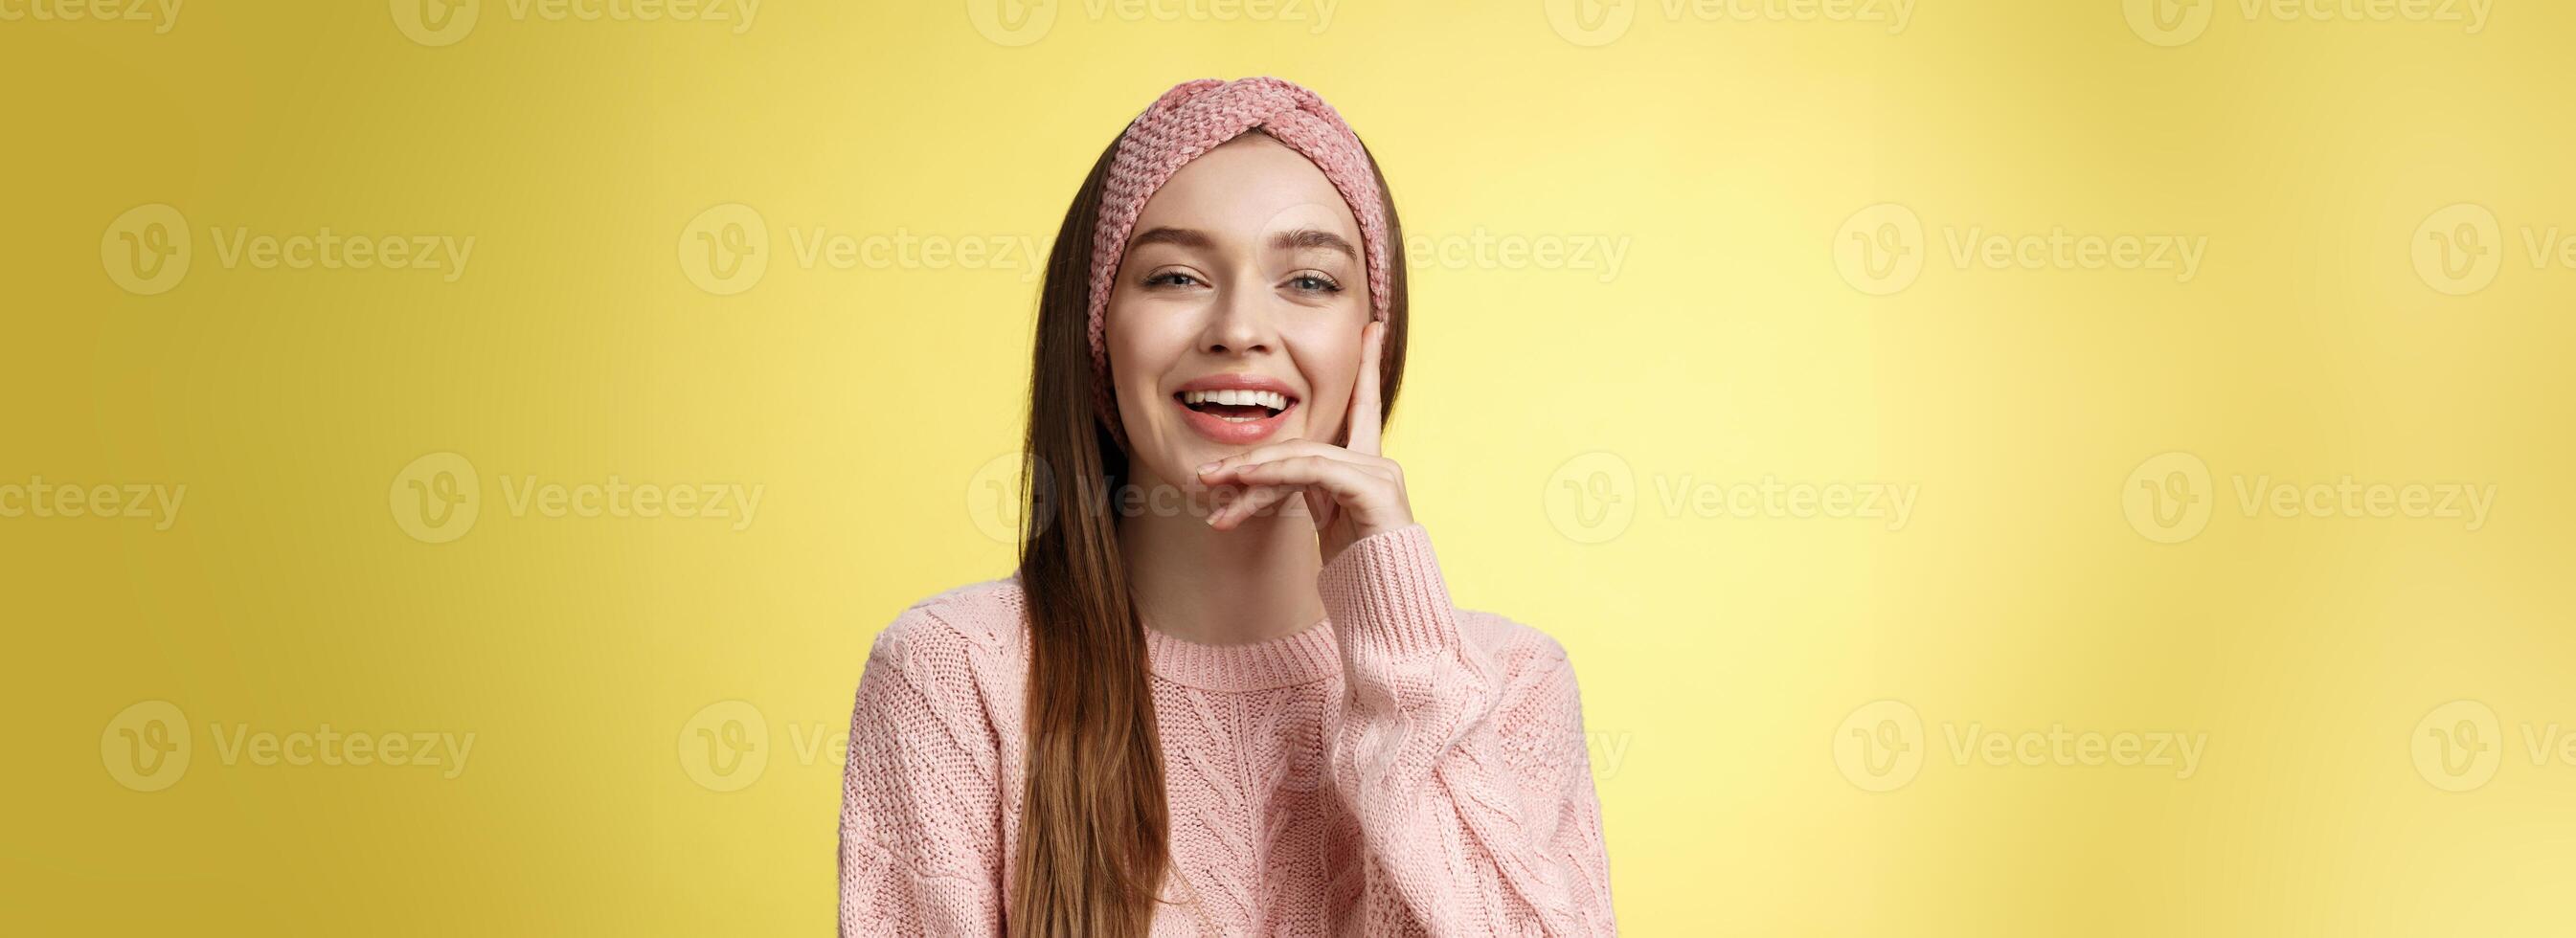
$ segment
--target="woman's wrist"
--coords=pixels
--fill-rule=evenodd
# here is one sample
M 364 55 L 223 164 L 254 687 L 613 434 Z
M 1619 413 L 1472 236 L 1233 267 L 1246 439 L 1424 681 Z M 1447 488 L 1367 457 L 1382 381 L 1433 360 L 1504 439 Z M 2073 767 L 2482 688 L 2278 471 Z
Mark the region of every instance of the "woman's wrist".
M 1417 521 L 1357 538 L 1325 564 L 1317 580 L 1328 615 L 1354 652 L 1405 658 L 1450 647 L 1457 639 L 1450 597 L 1426 529 Z

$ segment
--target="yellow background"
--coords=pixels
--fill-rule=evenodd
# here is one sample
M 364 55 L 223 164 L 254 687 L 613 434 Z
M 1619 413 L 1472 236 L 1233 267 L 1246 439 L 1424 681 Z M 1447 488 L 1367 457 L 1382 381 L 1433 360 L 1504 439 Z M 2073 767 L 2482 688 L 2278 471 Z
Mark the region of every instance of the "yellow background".
M 2525 236 L 2576 236 L 2567 4 L 2498 0 L 2485 24 L 2318 19 L 2206 2 L 2178 33 L 2133 26 L 2118 0 L 1917 4 L 1902 29 L 1744 3 L 1706 19 L 1662 6 L 1347 2 L 1321 8 L 1046 6 L 1046 26 L 1005 33 L 961 4 L 764 2 L 747 32 L 730 23 L 553 19 L 486 0 L 468 34 L 439 47 L 406 36 L 400 3 L 186 3 L 173 23 L 0 20 L 7 197 L 0 482 L 187 485 L 172 519 L 0 516 L 13 740 L 0 898 L 19 933 L 814 935 L 832 928 L 838 744 L 869 639 L 912 600 L 1009 571 L 988 466 L 1020 438 L 1036 269 L 990 261 L 800 264 L 793 240 L 823 232 L 964 244 L 1050 238 L 1089 160 L 1157 92 L 1185 78 L 1281 74 L 1324 93 L 1372 144 L 1417 241 L 1626 244 L 1620 270 L 1464 259 L 1414 270 L 1413 359 L 1389 438 L 1460 603 L 1539 625 L 1570 648 L 1582 682 L 1622 928 L 1636 935 L 2563 935 L 2576 832 L 2576 760 L 2527 748 L 2576 729 L 2568 427 L 2576 424 L 2576 268 L 2526 253 Z M 226 266 L 214 238 L 330 230 L 477 239 L 463 272 Z M 503 485 L 604 483 L 759 485 L 753 521 L 512 513 Z M 1960 266 L 1953 238 L 2069 233 L 2206 238 L 2197 271 Z M 334 731 L 476 735 L 463 770 L 226 762 L 219 737 Z M 2237 485 L 2492 485 L 2485 521 L 2242 510 Z M 2067 731 L 2203 734 L 2197 769 L 1957 758 L 1955 737 Z M 1909 520 L 1673 510 L 1663 495 L 1764 480 L 1916 487 Z M 679 259 L 699 212 L 735 202 L 754 209 L 769 239 L 766 272 L 735 296 L 702 289 Z M 399 500 L 406 465 L 454 452 L 478 472 L 476 523 L 445 544 L 412 537 Z M 166 293 L 121 289 L 112 222 L 151 203 L 185 216 L 192 266 Z M 2133 470 L 2170 451 L 2201 461 L 2206 530 L 2171 544 L 2132 520 Z M 1919 219 L 1919 275 L 1895 284 L 1842 274 L 1846 219 L 1891 201 Z M 190 766 L 162 791 L 129 788 L 119 713 L 164 700 L 190 729 Z M 2491 280 L 2444 284 L 2414 263 L 2435 212 L 2464 201 L 2488 210 Z M 1837 754 L 1852 715 L 1875 700 L 1902 701 L 1916 774 L 1890 779 Z M 2465 790 L 2423 751 L 2428 713 L 2474 700 L 2488 779 Z M 711 763 L 699 730 L 746 732 L 764 767 Z M 1557 501 L 1593 484 L 1626 519 L 1603 527 Z

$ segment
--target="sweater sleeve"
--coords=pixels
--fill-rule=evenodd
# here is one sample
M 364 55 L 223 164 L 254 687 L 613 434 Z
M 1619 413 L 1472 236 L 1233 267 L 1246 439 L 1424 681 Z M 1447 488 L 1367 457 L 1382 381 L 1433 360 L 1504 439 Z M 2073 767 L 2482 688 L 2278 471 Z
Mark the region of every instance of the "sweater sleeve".
M 999 797 L 996 736 L 984 714 L 968 664 L 967 641 L 923 606 L 914 606 L 876 638 L 858 686 L 845 771 L 839 835 L 839 929 L 841 936 L 1000 935 L 1002 919 Z
M 1334 787 L 1358 819 L 1367 859 L 1360 916 L 1364 934 L 1499 935 L 1598 935 L 1615 933 L 1599 805 L 1591 776 L 1574 673 L 1560 645 L 1536 630 L 1506 622 L 1507 638 L 1493 649 L 1465 639 L 1424 527 L 1417 524 L 1359 539 L 1325 565 L 1318 585 L 1343 655 L 1348 697 L 1331 732 Z

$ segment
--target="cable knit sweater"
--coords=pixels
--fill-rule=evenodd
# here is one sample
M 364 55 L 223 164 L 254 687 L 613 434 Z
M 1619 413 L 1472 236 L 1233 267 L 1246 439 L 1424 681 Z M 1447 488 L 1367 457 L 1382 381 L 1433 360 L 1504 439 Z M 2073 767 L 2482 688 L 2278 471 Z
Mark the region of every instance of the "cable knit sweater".
M 1615 932 L 1600 814 L 1590 774 L 1575 676 L 1562 647 L 1541 632 L 1498 615 L 1453 608 L 1426 531 L 1418 524 L 1361 538 L 1325 565 L 1317 582 L 1328 618 L 1295 634 L 1248 645 L 1201 645 L 1147 628 L 1152 690 L 1167 778 L 1172 864 L 1152 930 L 1155 935 L 1595 935 Z M 840 823 L 840 924 L 843 935 L 1000 935 L 1013 906 L 1007 883 L 1023 803 L 1027 608 L 1016 578 L 962 586 L 911 605 L 876 639 L 857 691 Z

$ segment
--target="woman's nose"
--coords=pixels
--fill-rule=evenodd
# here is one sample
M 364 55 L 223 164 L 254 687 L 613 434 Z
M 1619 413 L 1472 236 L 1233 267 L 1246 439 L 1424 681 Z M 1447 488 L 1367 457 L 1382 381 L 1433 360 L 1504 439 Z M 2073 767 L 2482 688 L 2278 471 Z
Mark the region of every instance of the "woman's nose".
M 1205 351 L 1240 353 L 1258 349 L 1267 350 L 1274 342 L 1266 292 L 1249 285 L 1257 281 L 1237 278 L 1234 282 L 1218 290 L 1203 341 Z

